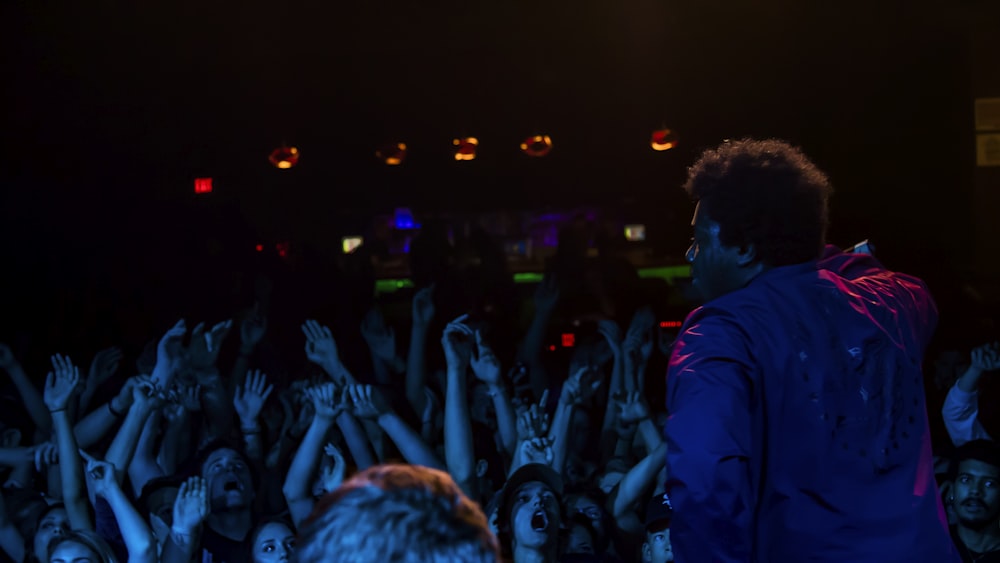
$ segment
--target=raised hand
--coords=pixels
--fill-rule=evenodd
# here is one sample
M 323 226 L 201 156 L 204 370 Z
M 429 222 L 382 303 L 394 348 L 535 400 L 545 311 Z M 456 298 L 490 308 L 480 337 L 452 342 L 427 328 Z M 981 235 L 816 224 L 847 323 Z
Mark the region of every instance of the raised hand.
M 673 344 L 677 337 L 677 333 L 658 326 L 657 331 L 657 348 L 663 355 L 669 358 L 671 354 Z
M 550 425 L 549 416 L 544 407 L 548 399 L 548 390 L 544 390 L 541 400 L 536 404 L 532 404 L 518 416 L 516 428 L 519 441 L 527 441 L 536 438 L 546 436 Z
M 520 451 L 522 464 L 539 463 L 551 466 L 554 461 L 554 454 L 552 446 L 552 440 L 547 437 L 540 437 L 521 442 Z
M 221 347 L 221 343 L 232 327 L 232 319 L 215 324 L 207 333 L 204 329 L 204 323 L 199 323 L 192 331 L 190 343 L 188 349 L 188 359 L 192 367 L 196 369 L 204 369 L 215 365 Z
M 333 459 L 333 464 L 322 468 L 320 472 L 320 478 L 324 491 L 328 493 L 332 492 L 338 488 L 343 481 L 346 470 L 346 462 L 340 450 L 333 443 L 328 443 L 324 449 L 325 454 Z
M 34 460 L 35 467 L 38 472 L 42 472 L 44 468 L 58 463 L 58 449 L 56 445 L 50 442 L 46 442 L 32 447 L 31 449 Z
M 307 358 L 312 362 L 326 369 L 340 364 L 337 348 L 331 332 L 329 328 L 321 325 L 316 320 L 307 320 L 302 326 L 302 330 L 306 337 L 306 344 L 305 349 Z
M 352 413 L 359 418 L 376 418 L 384 414 L 388 413 L 391 409 L 381 392 L 370 385 L 350 385 L 344 390 L 350 399 Z
M 174 503 L 173 512 L 172 528 L 186 534 L 189 534 L 200 527 L 206 519 L 210 510 L 207 493 L 207 481 L 200 477 L 191 477 L 181 484 Z
M 655 316 L 650 308 L 644 307 L 637 310 L 626 333 L 624 344 L 624 349 L 627 359 L 634 362 L 648 362 L 653 350 L 652 332 L 655 325 Z
M 414 294 L 412 305 L 412 320 L 413 324 L 423 327 L 427 327 L 433 319 L 435 312 L 435 308 L 433 300 L 434 284 L 421 289 Z
M 54 355 L 51 359 L 54 370 L 48 374 L 44 391 L 43 399 L 50 412 L 65 410 L 70 399 L 76 391 L 80 382 L 79 369 L 73 365 L 68 357 L 58 355 Z
M 556 278 L 554 274 L 548 274 L 536 288 L 534 295 L 534 302 L 536 310 L 543 312 L 550 313 L 555 309 L 560 293 Z
M 245 427 L 256 426 L 259 416 L 267 399 L 273 391 L 273 385 L 267 383 L 267 377 L 258 370 L 249 371 L 244 385 L 236 386 L 233 402 L 234 408 L 242 423 Z
M 623 340 L 620 328 L 615 321 L 608 319 L 598 320 L 597 329 L 598 333 L 604 337 L 615 356 L 619 356 L 622 350 L 622 342 Z
M 166 395 L 159 390 L 152 380 L 144 376 L 138 376 L 132 388 L 132 398 L 134 407 L 140 409 L 140 412 L 151 412 L 163 405 L 166 399 Z
M 107 380 L 117 371 L 123 355 L 119 348 L 112 347 L 99 351 L 95 356 L 91 364 L 86 384 L 89 389 L 95 389 Z
M 181 319 L 165 333 L 158 343 L 157 350 L 157 363 L 161 363 L 173 371 L 177 370 L 184 359 L 185 353 L 182 343 L 183 338 L 187 331 L 185 321 Z
M 580 368 L 564 383 L 560 399 L 561 402 L 569 406 L 576 406 L 582 404 L 592 396 L 601 387 L 601 380 L 597 370 L 589 366 L 585 366 Z
M 616 397 L 615 400 L 619 410 L 619 420 L 627 424 L 633 424 L 649 418 L 650 414 L 648 405 L 639 391 L 634 391 L 623 396 Z
M 442 337 L 442 342 L 448 367 L 450 368 L 464 370 L 469 364 L 471 358 L 473 330 L 463 323 L 469 315 L 461 315 L 449 323 L 444 330 Z
M 984 371 L 992 371 L 1000 369 L 1000 345 L 996 342 L 983 345 L 973 349 L 971 353 L 972 367 Z
M 362 334 L 373 354 L 377 357 L 390 362 L 396 358 L 396 344 L 394 330 L 385 324 L 383 315 L 376 308 L 372 308 L 365 316 L 362 322 L 361 329 Z
M 201 411 L 201 385 L 187 385 L 177 390 L 177 401 L 183 408 L 189 412 L 197 412 Z
M 6 344 L 0 343 L 0 369 L 8 371 L 19 364 L 11 350 Z
M 346 400 L 343 394 L 338 397 L 338 386 L 332 383 L 327 383 L 307 388 L 304 390 L 305 395 L 310 401 L 314 409 L 315 417 L 327 420 L 334 420 L 345 408 L 345 404 Z
M 496 356 L 490 347 L 483 342 L 480 330 L 475 330 L 475 341 L 476 353 L 470 360 L 470 365 L 477 379 L 485 383 L 490 386 L 496 386 L 501 384 L 501 368 L 500 363 Z
M 263 315 L 259 314 L 259 307 L 256 303 L 251 313 L 240 323 L 241 352 L 248 354 L 254 349 L 263 337 L 266 331 L 267 324 L 266 319 Z
M 87 464 L 84 469 L 88 478 L 92 485 L 94 494 L 101 497 L 107 498 L 108 493 L 119 486 L 115 475 L 114 468 L 109 462 L 98 460 L 91 456 L 81 449 L 79 452 Z

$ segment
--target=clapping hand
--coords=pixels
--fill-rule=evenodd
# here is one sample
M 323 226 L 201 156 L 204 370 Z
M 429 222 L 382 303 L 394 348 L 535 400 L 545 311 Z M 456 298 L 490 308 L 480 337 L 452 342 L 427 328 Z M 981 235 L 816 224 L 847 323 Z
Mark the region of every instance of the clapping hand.
M 267 399 L 273 391 L 273 385 L 267 383 L 267 377 L 257 369 L 248 373 L 245 384 L 236 387 L 233 400 L 234 408 L 244 427 L 256 426 L 260 414 Z
M 68 357 L 58 355 L 54 355 L 51 359 L 54 370 L 47 375 L 43 398 L 46 405 L 51 412 L 61 411 L 66 409 L 69 401 L 76 391 L 80 382 L 79 369 L 73 365 Z

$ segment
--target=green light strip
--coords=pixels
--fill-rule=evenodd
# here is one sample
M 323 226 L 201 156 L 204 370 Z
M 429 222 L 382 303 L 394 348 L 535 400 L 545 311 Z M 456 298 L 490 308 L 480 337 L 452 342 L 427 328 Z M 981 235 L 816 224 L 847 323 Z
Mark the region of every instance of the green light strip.
M 643 279 L 658 278 L 662 279 L 669 283 L 673 283 L 676 278 L 690 277 L 690 265 L 679 265 L 677 266 L 669 266 L 649 268 L 642 268 L 638 270 L 639 277 Z M 400 279 L 384 279 L 376 280 L 375 285 L 376 294 L 392 293 L 400 289 L 414 287 L 413 281 L 407 278 Z M 543 279 L 543 274 L 534 272 L 520 272 L 513 275 L 514 283 L 540 283 Z

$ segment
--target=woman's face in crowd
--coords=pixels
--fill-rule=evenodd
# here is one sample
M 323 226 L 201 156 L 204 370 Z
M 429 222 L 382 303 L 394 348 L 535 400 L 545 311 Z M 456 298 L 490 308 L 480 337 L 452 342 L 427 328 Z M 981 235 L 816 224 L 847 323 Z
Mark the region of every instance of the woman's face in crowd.
M 65 541 L 54 548 L 49 559 L 49 563 L 101 563 L 100 557 L 88 547 L 80 543 L 73 541 Z
M 670 537 L 670 530 L 667 528 L 654 532 L 646 532 L 647 539 L 642 548 L 643 563 L 669 563 L 674 561 L 674 557 Z
M 283 523 L 267 523 L 261 530 L 256 537 L 253 547 L 253 563 L 268 563 L 286 561 L 294 554 L 295 538 L 294 533 Z
M 56 508 L 44 514 L 37 527 L 37 531 L 33 541 L 33 550 L 37 558 L 41 561 L 49 561 L 47 548 L 53 538 L 64 535 L 69 531 L 68 517 L 65 508 Z
M 594 554 L 593 540 L 589 531 L 585 526 L 578 524 L 574 524 L 571 528 L 568 536 L 566 550 L 566 554 Z

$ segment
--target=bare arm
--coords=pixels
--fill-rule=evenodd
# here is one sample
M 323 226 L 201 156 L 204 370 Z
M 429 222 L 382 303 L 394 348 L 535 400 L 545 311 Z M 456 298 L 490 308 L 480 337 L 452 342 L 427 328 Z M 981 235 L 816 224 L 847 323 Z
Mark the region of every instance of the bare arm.
M 52 430 L 52 422 L 41 393 L 31 382 L 20 363 L 15 359 L 9 347 L 4 344 L 0 344 L 0 368 L 5 369 L 18 392 L 31 419 L 39 433 L 47 436 Z

